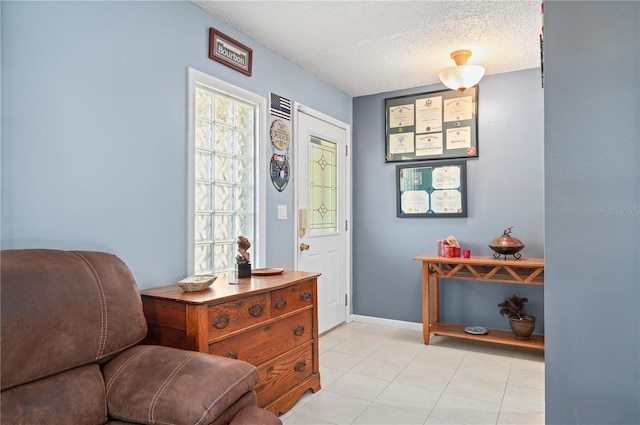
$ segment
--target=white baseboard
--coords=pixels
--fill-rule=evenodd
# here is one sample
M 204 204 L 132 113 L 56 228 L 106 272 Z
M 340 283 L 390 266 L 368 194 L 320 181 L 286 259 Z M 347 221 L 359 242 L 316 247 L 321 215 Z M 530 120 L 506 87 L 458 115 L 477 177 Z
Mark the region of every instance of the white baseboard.
M 422 331 L 423 327 L 422 323 L 402 321 L 390 319 L 359 315 L 351 314 L 350 317 L 351 321 L 363 323 L 394 327 L 411 330 L 418 331 Z

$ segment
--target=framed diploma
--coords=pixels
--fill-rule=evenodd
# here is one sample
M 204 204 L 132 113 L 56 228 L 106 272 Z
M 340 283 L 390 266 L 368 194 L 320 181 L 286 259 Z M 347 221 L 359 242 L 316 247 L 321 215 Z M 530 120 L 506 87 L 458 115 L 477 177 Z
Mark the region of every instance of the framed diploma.
M 440 161 L 423 165 L 410 164 L 396 165 L 397 217 L 404 218 L 408 217 L 425 218 L 452 217 L 467 217 L 466 161 L 462 160 L 455 161 Z
M 478 156 L 477 118 L 478 87 L 476 86 L 461 92 L 454 90 L 444 90 L 385 99 L 385 141 L 386 145 L 385 162 L 421 161 L 460 158 L 472 158 Z

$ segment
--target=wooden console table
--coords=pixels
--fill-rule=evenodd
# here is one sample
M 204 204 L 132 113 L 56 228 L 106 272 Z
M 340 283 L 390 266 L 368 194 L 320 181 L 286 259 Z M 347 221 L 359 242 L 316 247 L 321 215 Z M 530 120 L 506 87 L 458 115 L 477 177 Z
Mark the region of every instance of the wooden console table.
M 544 258 L 498 259 L 482 256 L 467 258 L 456 257 L 451 258 L 434 255 L 424 255 L 413 258 L 422 262 L 423 322 L 423 338 L 425 344 L 429 344 L 430 333 L 474 340 L 481 340 L 496 343 L 534 348 L 544 349 L 544 337 L 540 335 L 532 335 L 529 341 L 517 340 L 511 331 L 488 329 L 488 333 L 483 335 L 475 335 L 464 332 L 466 325 L 440 322 L 439 311 L 439 279 L 475 280 L 530 285 L 544 285 Z
M 214 354 L 240 359 L 256 365 L 260 374 L 260 380 L 254 389 L 257 395 L 258 405 L 278 415 L 289 410 L 309 388 L 314 392 L 320 390 L 317 305 L 317 278 L 320 274 L 297 271 L 284 271 L 284 273 L 271 276 L 256 276 L 240 279 L 245 283 L 230 286 L 228 277 L 218 278 L 210 288 L 199 292 L 185 292 L 176 285 L 150 289 L 141 292 L 143 308 L 148 325 L 148 334 L 143 343 L 163 345 Z

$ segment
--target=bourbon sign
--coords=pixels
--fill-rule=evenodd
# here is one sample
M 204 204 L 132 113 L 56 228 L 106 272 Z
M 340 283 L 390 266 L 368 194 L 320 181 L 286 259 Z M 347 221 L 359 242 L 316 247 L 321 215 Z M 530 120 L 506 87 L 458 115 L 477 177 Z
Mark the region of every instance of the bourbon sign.
M 213 28 L 210 28 L 209 53 L 209 58 L 221 63 L 246 75 L 251 77 L 252 69 L 252 49 L 220 32 Z

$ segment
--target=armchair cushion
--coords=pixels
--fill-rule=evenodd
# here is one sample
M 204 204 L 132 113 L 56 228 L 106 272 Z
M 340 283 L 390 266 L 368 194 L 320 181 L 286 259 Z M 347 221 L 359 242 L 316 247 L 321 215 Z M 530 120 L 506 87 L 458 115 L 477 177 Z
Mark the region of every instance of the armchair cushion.
M 263 425 L 282 425 L 282 421 L 276 416 L 270 412 L 255 406 L 250 406 L 245 408 L 236 415 L 229 425 L 254 425 L 258 424 Z
M 35 381 L 6 390 L 1 392 L 2 423 L 11 424 L 84 425 L 99 425 L 104 424 L 107 418 L 105 399 L 105 392 L 103 379 L 97 364 L 90 364 L 56 374 L 48 378 Z
M 110 417 L 124 421 L 145 424 L 209 424 L 257 384 L 259 375 L 255 366 L 245 362 L 208 354 L 181 350 L 167 347 L 143 345 L 128 350 L 106 364 L 103 371 L 106 385 L 107 399 L 107 407 Z
M 106 360 L 142 340 L 146 334 L 147 328 L 142 309 L 142 303 L 134 279 L 126 265 L 114 255 L 95 252 L 72 252 L 53 250 L 2 250 L 2 263 L 0 280 L 2 284 L 1 357 L 1 386 L 3 390 L 83 365 Z

